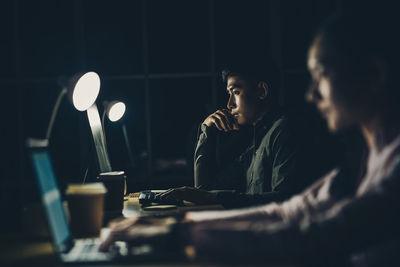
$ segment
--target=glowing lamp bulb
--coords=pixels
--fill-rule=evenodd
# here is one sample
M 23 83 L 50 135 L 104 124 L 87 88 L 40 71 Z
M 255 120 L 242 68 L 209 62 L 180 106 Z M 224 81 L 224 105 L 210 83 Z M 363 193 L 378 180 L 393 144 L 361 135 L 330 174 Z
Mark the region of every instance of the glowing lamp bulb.
M 72 97 L 72 101 L 75 108 L 80 111 L 84 111 L 94 104 L 99 93 L 100 87 L 100 79 L 97 73 L 93 72 L 89 72 L 81 76 L 77 82 L 73 90 Z
M 120 119 L 121 119 L 124 114 L 126 109 L 126 105 L 122 102 L 117 102 L 113 104 L 109 107 L 107 114 L 107 115 L 110 121 L 114 122 L 119 120 Z

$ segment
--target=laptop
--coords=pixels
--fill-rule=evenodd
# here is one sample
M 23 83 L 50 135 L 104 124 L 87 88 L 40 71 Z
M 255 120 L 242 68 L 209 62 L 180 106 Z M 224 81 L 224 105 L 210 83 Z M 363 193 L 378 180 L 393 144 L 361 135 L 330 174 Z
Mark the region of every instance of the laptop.
M 48 140 L 28 139 L 27 144 L 34 172 L 39 188 L 40 194 L 47 218 L 48 223 L 52 237 L 55 250 L 63 262 L 104 262 L 113 261 L 119 258 L 126 258 L 127 251 L 125 243 L 121 242 L 112 250 L 106 253 L 99 251 L 100 238 L 77 239 L 73 239 L 70 230 L 65 212 L 56 178 L 51 161 L 48 149 Z

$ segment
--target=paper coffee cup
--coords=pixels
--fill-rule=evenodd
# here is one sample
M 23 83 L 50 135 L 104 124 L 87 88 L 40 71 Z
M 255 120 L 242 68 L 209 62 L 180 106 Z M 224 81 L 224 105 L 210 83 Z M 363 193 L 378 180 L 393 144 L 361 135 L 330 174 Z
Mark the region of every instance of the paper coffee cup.
M 72 234 L 76 237 L 97 237 L 100 233 L 102 225 L 104 205 L 104 200 L 107 190 L 103 184 L 104 183 L 90 183 L 86 184 L 71 184 L 67 186 L 66 194 L 70 216 L 70 223 Z

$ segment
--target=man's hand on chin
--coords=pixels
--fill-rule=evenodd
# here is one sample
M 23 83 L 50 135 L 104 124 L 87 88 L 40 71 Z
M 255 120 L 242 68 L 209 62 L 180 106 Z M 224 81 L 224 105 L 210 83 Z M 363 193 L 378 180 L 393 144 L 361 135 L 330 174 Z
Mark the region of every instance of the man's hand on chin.
M 223 131 L 227 132 L 229 131 L 238 130 L 239 129 L 239 125 L 237 121 L 230 111 L 226 109 L 221 109 L 211 114 L 206 118 L 202 124 L 203 124 L 209 127 L 216 127 L 219 131 Z

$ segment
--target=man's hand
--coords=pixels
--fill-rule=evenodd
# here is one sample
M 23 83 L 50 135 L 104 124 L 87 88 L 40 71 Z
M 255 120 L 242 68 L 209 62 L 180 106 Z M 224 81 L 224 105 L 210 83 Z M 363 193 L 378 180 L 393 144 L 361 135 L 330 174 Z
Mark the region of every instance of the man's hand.
M 210 115 L 204 120 L 203 124 L 209 127 L 215 127 L 220 131 L 224 131 L 226 132 L 239 129 L 239 126 L 236 120 L 232 114 L 226 109 L 220 109 L 222 110 L 218 110 Z
M 185 186 L 185 187 L 176 188 L 167 190 L 166 192 L 162 193 L 159 194 L 159 198 L 162 200 L 170 201 L 175 200 L 184 200 L 192 202 L 196 204 L 217 204 L 216 194 L 207 191 L 195 188 Z
M 109 234 L 102 243 L 99 249 L 104 252 L 108 251 L 115 241 L 124 241 L 128 242 L 133 245 L 138 244 L 148 244 L 168 242 L 168 238 L 170 234 L 171 230 L 172 224 L 177 223 L 175 219 L 170 217 L 166 218 L 142 217 L 137 217 L 133 218 L 118 219 L 117 221 L 111 222 L 109 226 L 111 230 Z

